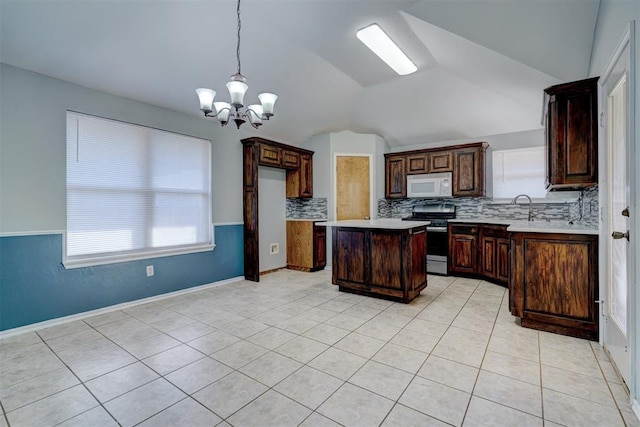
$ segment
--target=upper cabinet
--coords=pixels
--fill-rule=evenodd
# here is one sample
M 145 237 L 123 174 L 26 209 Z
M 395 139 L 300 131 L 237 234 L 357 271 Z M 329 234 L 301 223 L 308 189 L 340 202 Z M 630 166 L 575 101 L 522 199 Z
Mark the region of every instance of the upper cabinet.
M 407 175 L 430 173 L 452 172 L 453 178 L 453 197 L 481 197 L 485 195 L 485 158 L 488 145 L 485 141 L 471 144 L 460 145 L 437 149 L 429 149 L 385 154 L 385 198 L 407 198 Z
M 313 197 L 313 168 L 312 161 L 313 151 L 303 149 L 257 137 L 253 137 L 242 140 L 244 144 L 254 143 L 257 148 L 258 160 L 257 164 L 261 166 L 268 166 L 287 170 L 286 177 L 286 198 L 309 198 Z
M 286 189 L 286 198 L 309 198 L 313 197 L 313 177 L 312 154 L 304 153 L 299 154 L 299 166 L 297 169 L 287 170 Z
M 482 142 L 480 145 L 453 151 L 454 158 L 453 179 L 453 196 L 464 197 L 481 197 L 485 196 L 485 155 L 488 144 Z
M 427 157 L 428 173 L 453 172 L 453 151 L 449 150 L 443 150 L 441 151 L 427 153 Z
M 546 186 L 548 190 L 566 190 L 583 188 L 597 184 L 597 156 L 598 146 L 597 123 L 597 85 L 598 77 L 554 86 L 545 89 L 546 102 L 546 125 L 547 169 Z
M 407 174 L 406 165 L 406 155 L 385 155 L 385 198 L 406 198 L 407 192 L 407 182 L 406 178 Z

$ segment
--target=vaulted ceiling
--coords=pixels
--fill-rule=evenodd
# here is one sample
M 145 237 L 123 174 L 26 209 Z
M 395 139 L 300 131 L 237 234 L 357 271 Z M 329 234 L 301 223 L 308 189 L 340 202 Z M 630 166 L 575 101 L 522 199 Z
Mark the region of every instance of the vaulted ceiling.
M 275 117 L 256 133 L 262 136 L 298 145 L 314 134 L 345 130 L 381 134 L 392 147 L 539 129 L 543 87 L 587 77 L 600 0 L 242 0 L 242 71 L 248 80 L 247 103 L 257 102 L 257 94 L 265 90 L 279 94 Z M 235 71 L 236 0 L 171 0 L 157 1 L 119 0 L 0 0 L 0 62 L 199 117 L 195 87 L 210 87 L 218 92 L 216 100 L 229 100 L 224 84 Z M 418 66 L 417 73 L 399 77 L 354 37 L 357 30 L 375 22 L 382 26 Z

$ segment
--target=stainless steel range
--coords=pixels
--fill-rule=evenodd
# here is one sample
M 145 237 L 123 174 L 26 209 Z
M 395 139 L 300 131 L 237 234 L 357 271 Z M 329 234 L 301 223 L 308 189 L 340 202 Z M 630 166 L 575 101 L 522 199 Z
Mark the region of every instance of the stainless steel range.
M 445 202 L 429 202 L 424 204 L 414 206 L 411 216 L 402 219 L 416 221 L 430 221 L 431 223 L 427 228 L 427 272 L 443 275 L 447 275 L 447 262 L 448 246 L 447 223 L 449 219 L 454 219 L 456 208 L 454 204 Z

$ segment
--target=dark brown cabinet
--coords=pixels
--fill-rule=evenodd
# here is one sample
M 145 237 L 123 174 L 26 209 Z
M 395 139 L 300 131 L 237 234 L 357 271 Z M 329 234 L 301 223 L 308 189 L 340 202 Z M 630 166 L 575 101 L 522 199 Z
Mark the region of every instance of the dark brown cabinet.
M 598 77 L 557 85 L 545 89 L 547 100 L 546 123 L 547 169 L 546 186 L 548 190 L 578 189 L 594 185 L 598 183 L 597 170 L 598 139 L 597 118 L 597 85 Z
M 259 149 L 259 164 L 265 166 L 282 167 L 282 148 L 274 146 L 264 144 L 260 144 Z
M 598 236 L 594 235 L 523 233 L 511 233 L 511 275 L 509 281 L 510 308 L 513 315 L 521 318 L 521 326 L 593 340 L 598 340 L 598 288 L 597 284 L 598 270 Z
M 449 242 L 448 265 L 448 274 L 476 275 L 478 271 L 477 265 L 478 253 L 477 245 L 478 245 L 478 225 L 456 224 L 448 224 Z
M 385 154 L 385 198 L 407 198 L 407 175 L 430 173 L 452 172 L 453 180 L 452 196 L 457 197 L 483 197 L 485 193 L 485 158 L 488 145 L 486 142 L 473 143 L 434 149 L 429 149 Z
M 407 175 L 416 174 L 420 174 L 427 173 L 428 169 L 427 164 L 427 155 L 423 153 L 424 154 L 419 154 L 411 155 L 407 156 Z
M 485 157 L 486 145 L 482 145 L 477 147 L 465 149 L 455 150 L 453 154 L 454 158 L 453 179 L 453 197 L 485 197 L 485 187 L 484 183 L 485 175 Z
M 480 261 L 478 273 L 485 278 L 491 279 L 495 282 L 500 284 L 507 285 L 508 281 L 509 261 L 508 257 L 509 251 L 509 234 L 506 230 L 508 226 L 496 225 L 480 225 Z
M 304 271 L 316 271 L 322 269 L 326 266 L 326 228 L 322 226 L 316 226 L 313 220 L 302 220 L 298 221 L 288 220 L 286 224 L 287 254 L 287 268 Z
M 425 225 L 408 229 L 387 229 L 332 226 L 332 252 L 333 257 L 332 274 L 332 283 L 337 284 L 342 291 L 378 297 L 407 303 L 414 299 L 427 286 L 426 255 L 427 239 Z
M 290 150 L 283 150 L 282 161 L 282 166 L 287 169 L 298 169 L 300 166 L 300 155 L 298 152 Z
M 312 155 L 305 153 L 300 153 L 299 158 L 300 166 L 296 169 L 287 171 L 286 188 L 286 198 L 311 198 L 313 195 L 313 178 Z
M 453 172 L 453 152 L 446 150 L 444 151 L 436 152 L 432 152 L 427 154 L 427 167 L 428 173 Z
M 385 161 L 385 194 L 386 198 L 406 198 L 407 194 L 407 182 L 406 178 L 407 174 L 406 167 L 406 155 L 396 155 L 394 156 L 386 156 Z
M 507 225 L 481 224 L 462 224 L 450 223 L 448 227 L 449 248 L 448 257 L 448 274 L 458 275 L 481 278 L 504 286 L 508 285 L 509 276 L 510 254 L 509 250 L 510 246 L 509 235 L 507 231 Z
M 287 170 L 286 181 L 286 197 L 313 197 L 312 157 L 314 152 L 307 150 L 257 137 L 252 137 L 241 140 L 243 147 L 243 228 L 244 250 L 244 279 L 259 282 L 259 235 L 258 212 L 258 172 L 259 166 L 268 166 Z

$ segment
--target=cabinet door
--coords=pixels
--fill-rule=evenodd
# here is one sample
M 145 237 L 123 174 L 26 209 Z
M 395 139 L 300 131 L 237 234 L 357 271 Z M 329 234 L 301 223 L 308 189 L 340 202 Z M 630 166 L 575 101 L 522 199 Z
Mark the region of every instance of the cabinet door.
M 453 195 L 454 196 L 481 197 L 485 196 L 484 183 L 485 148 L 478 148 L 476 149 L 471 149 L 455 150 L 454 155 Z
M 406 198 L 407 191 L 406 184 L 407 186 L 406 177 L 406 156 L 394 156 L 385 158 L 385 198 Z
M 312 156 L 308 154 L 300 154 L 300 168 L 293 170 L 287 170 L 286 177 L 286 198 L 309 198 L 313 197 L 313 183 L 312 160 Z
M 298 169 L 300 166 L 300 156 L 297 152 L 289 150 L 283 150 L 283 166 L 287 169 Z
M 426 154 L 419 154 L 415 155 L 411 155 L 407 156 L 407 175 L 414 174 L 418 174 L 427 173 L 427 158 Z
M 259 155 L 259 164 L 267 166 L 271 166 L 280 167 L 282 162 L 282 149 L 278 147 L 275 147 L 264 144 L 260 144 Z
M 310 198 L 313 196 L 313 181 L 312 160 L 312 156 L 308 154 L 300 154 L 300 190 L 299 197 Z
M 520 318 L 523 326 L 589 339 L 598 339 L 598 316 L 597 257 L 598 236 L 576 235 L 521 233 L 514 233 L 512 240 L 514 245 L 512 258 L 514 262 L 512 276 L 510 280 L 510 294 L 513 294 L 512 313 Z
M 427 173 L 452 172 L 453 170 L 453 151 L 444 151 L 438 152 L 428 153 L 427 158 Z
M 313 247 L 314 255 L 314 269 L 323 269 L 326 265 L 326 228 L 322 226 L 314 226 L 314 249 Z
M 546 133 L 547 155 L 547 175 L 546 184 L 548 189 L 562 189 L 581 188 L 597 184 L 597 153 L 598 149 L 597 134 L 597 78 L 584 80 L 555 86 L 546 90 L 549 97 L 547 108 Z
M 496 238 L 485 236 L 481 236 L 481 258 L 482 262 L 481 269 L 481 274 L 489 278 L 495 278 L 497 269 L 496 262 L 496 249 L 497 245 Z
M 497 238 L 496 241 L 496 253 L 495 258 L 496 270 L 496 274 L 495 278 L 500 282 L 504 284 L 508 284 L 509 274 L 509 239 L 505 238 Z
M 478 226 L 449 225 L 449 240 L 448 269 L 449 273 L 456 273 L 473 274 L 477 273 L 477 252 Z

